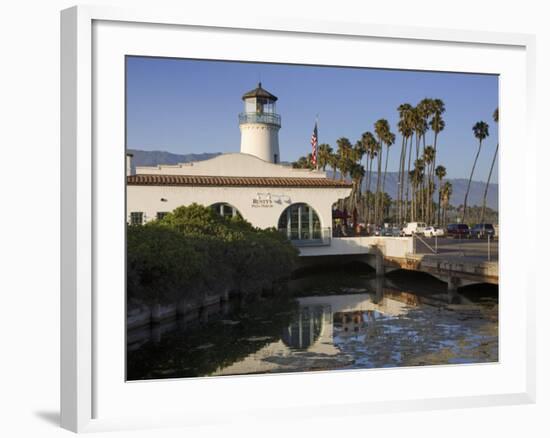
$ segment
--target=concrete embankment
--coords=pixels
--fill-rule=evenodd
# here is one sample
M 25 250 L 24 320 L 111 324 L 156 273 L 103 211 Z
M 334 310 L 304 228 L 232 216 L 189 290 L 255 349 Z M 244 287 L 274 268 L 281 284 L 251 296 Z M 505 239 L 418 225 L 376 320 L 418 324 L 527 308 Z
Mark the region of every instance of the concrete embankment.
M 149 305 L 142 303 L 129 303 L 127 311 L 127 330 L 137 329 L 151 324 L 155 324 L 177 318 L 177 317 L 192 314 L 197 312 L 201 309 L 221 302 L 228 299 L 228 292 L 220 294 L 207 295 L 199 299 L 181 300 L 175 304 L 161 304 Z

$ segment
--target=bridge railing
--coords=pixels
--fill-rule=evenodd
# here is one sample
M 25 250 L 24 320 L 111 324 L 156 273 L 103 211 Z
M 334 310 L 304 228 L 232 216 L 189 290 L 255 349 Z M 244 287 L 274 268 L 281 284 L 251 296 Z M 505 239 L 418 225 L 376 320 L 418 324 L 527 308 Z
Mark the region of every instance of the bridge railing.
M 332 237 L 332 230 L 330 227 L 326 227 L 319 230 L 314 231 L 311 237 L 307 236 L 302 238 L 296 239 L 291 239 L 292 244 L 298 247 L 305 247 L 326 246 L 330 246 Z
M 428 250 L 434 254 L 438 254 L 438 247 L 437 236 L 435 236 L 435 247 L 433 247 L 417 233 L 413 233 L 412 235 L 413 239 L 413 254 L 417 254 L 417 247 L 418 243 L 416 242 L 420 241 Z

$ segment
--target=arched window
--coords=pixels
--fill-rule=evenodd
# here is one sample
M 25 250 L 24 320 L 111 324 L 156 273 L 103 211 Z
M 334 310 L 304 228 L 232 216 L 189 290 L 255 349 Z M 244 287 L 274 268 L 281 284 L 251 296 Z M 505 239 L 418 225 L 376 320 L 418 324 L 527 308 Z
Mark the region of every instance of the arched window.
M 319 217 L 313 208 L 304 203 L 296 203 L 286 208 L 280 216 L 278 224 L 278 229 L 285 234 L 291 240 L 307 241 L 310 240 L 321 240 L 321 225 Z
M 243 217 L 242 216 L 238 210 L 233 206 L 227 203 L 216 203 L 210 206 L 210 208 L 211 208 L 217 213 L 223 217 L 227 218 L 231 218 L 236 216 L 241 217 Z

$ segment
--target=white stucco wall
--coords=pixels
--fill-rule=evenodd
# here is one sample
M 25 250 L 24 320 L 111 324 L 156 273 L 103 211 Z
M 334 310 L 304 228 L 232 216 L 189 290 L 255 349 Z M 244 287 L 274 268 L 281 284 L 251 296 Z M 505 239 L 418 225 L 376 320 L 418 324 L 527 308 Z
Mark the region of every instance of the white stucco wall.
M 387 237 L 365 236 L 355 237 L 333 238 L 330 246 L 300 247 L 300 254 L 303 256 L 318 256 L 341 255 L 353 255 L 368 254 L 376 247 L 387 257 L 392 257 L 403 258 L 413 252 L 413 239 L 410 237 Z
M 303 202 L 309 204 L 318 214 L 323 228 L 332 226 L 332 204 L 338 199 L 348 196 L 351 189 L 301 188 L 233 187 L 206 187 L 184 186 L 177 187 L 165 186 L 137 186 L 129 185 L 127 189 L 127 221 L 131 212 L 143 212 L 147 221 L 156 218 L 157 212 L 169 212 L 180 206 L 195 203 L 207 206 L 220 202 L 226 202 L 237 208 L 243 217 L 254 225 L 261 228 L 276 227 L 281 213 L 291 204 Z M 253 201 L 259 198 L 266 201 L 258 204 Z
M 180 206 L 195 203 L 207 206 L 221 202 L 229 203 L 238 209 L 242 216 L 254 225 L 261 228 L 276 227 L 281 214 L 289 205 L 297 203 L 307 203 L 318 213 L 323 228 L 332 227 L 332 206 L 335 201 L 349 195 L 351 188 L 305 188 L 251 187 L 179 186 L 146 186 L 128 185 L 127 190 L 127 221 L 131 212 L 144 212 L 145 221 L 155 219 L 158 212 L 169 212 Z M 209 160 L 175 165 L 162 165 L 151 167 L 137 167 L 136 174 L 222 176 L 316 178 L 326 178 L 326 172 L 303 169 L 294 169 L 288 166 L 273 164 L 249 154 L 232 153 L 220 155 Z

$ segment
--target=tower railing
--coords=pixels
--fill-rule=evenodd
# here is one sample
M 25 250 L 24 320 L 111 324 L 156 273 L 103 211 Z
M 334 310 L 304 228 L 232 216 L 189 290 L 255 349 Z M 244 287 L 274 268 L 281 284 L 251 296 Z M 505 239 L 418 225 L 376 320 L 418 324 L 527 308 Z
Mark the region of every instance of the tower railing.
M 262 123 L 275 125 L 281 127 L 281 118 L 279 114 L 273 113 L 246 112 L 244 112 L 239 114 L 239 124 L 256 123 Z

